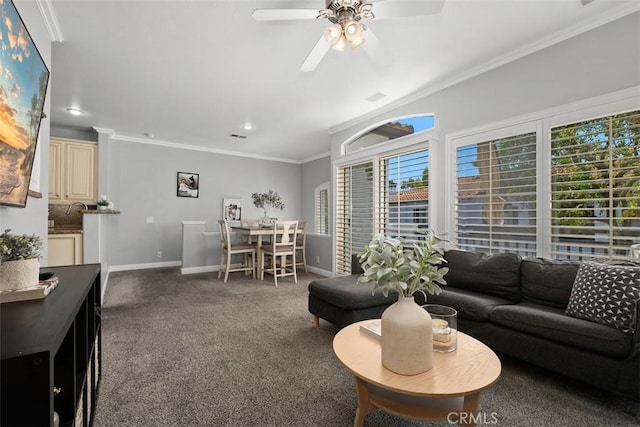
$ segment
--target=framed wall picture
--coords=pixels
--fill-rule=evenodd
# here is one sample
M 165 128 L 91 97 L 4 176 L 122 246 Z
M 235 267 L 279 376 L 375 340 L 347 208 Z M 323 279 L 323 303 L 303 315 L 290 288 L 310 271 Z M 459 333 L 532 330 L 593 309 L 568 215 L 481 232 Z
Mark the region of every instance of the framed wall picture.
M 195 173 L 181 172 L 177 172 L 177 197 L 186 197 L 197 198 L 199 194 L 199 174 Z
M 230 221 L 240 221 L 242 217 L 242 199 L 224 199 L 223 204 L 223 219 Z
M 39 151 L 36 151 L 41 122 L 49 78 L 49 71 L 16 9 L 12 1 L 0 1 L 0 37 L 2 44 L 0 91 L 0 205 L 19 207 L 26 207 L 32 173 L 36 182 L 34 190 L 39 191 L 39 163 L 35 164 L 36 156 L 39 161 Z

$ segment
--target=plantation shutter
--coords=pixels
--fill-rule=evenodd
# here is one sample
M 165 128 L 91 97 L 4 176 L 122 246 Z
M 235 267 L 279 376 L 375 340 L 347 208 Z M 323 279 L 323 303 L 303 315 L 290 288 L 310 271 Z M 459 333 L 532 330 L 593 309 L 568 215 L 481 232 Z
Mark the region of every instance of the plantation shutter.
M 599 118 L 551 128 L 551 254 L 556 257 L 581 260 L 590 258 L 623 259 L 631 256 L 630 245 L 640 243 L 640 110 L 627 113 Z
M 323 189 L 317 192 L 315 205 L 316 209 L 315 215 L 316 233 L 321 234 L 329 234 L 329 210 L 328 189 Z
M 377 231 L 387 236 L 403 238 L 408 241 L 416 241 L 425 238 L 418 233 L 425 233 L 429 231 L 428 212 L 428 173 L 429 161 L 428 150 L 421 150 L 387 157 L 379 159 L 379 185 L 378 204 L 379 210 Z
M 337 274 L 351 274 L 351 255 L 362 251 L 365 245 L 369 243 L 374 235 L 374 199 L 373 162 L 366 162 L 359 164 L 339 167 L 337 172 L 336 187 L 336 270 Z
M 501 252 L 511 252 L 526 256 L 536 256 L 536 132 L 531 132 L 503 138 L 460 146 L 457 148 L 455 225 L 457 233 L 457 246 L 461 249 L 488 253 Z

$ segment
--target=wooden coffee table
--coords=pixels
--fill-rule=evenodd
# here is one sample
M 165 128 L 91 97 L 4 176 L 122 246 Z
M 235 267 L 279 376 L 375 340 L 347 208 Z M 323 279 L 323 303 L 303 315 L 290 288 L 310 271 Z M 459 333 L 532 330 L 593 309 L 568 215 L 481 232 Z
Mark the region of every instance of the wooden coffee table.
M 433 357 L 434 365 L 432 369 L 422 374 L 407 376 L 397 374 L 383 367 L 381 363 L 381 347 L 379 339 L 361 331 L 360 327 L 361 321 L 350 325 L 338 332 L 333 341 L 333 350 L 340 361 L 355 376 L 357 391 L 357 405 L 354 426 L 363 426 L 364 416 L 378 408 L 395 415 L 409 419 L 434 421 L 443 420 L 456 422 L 460 425 L 475 425 L 481 415 L 490 420 L 496 414 L 478 414 L 479 397 L 480 392 L 488 388 L 498 380 L 501 370 L 501 364 L 495 353 L 481 342 L 461 332 L 457 333 L 458 346 L 456 351 L 449 353 L 434 353 Z

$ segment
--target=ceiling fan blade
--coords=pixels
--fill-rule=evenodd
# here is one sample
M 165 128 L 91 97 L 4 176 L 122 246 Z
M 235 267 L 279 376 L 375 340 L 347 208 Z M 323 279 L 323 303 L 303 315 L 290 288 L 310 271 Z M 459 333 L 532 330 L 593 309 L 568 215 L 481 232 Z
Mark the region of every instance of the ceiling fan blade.
M 419 1 L 413 0 L 387 0 L 375 2 L 373 6 L 373 11 L 376 20 L 379 19 L 391 19 L 396 18 L 420 16 L 437 14 L 441 12 L 445 2 L 445 0 L 423 0 Z
M 279 20 L 297 20 L 316 19 L 319 14 L 319 9 L 255 9 L 252 14 L 252 17 L 256 20 L 260 21 Z
M 393 54 L 386 49 L 372 31 L 368 28 L 364 35 L 366 41 L 362 47 L 367 55 L 373 63 L 378 71 L 384 71 L 391 68 L 393 66 L 394 58 Z
M 309 72 L 314 70 L 318 65 L 326 54 L 330 48 L 330 46 L 322 36 L 320 38 L 314 47 L 304 61 L 300 68 L 301 71 L 305 72 Z

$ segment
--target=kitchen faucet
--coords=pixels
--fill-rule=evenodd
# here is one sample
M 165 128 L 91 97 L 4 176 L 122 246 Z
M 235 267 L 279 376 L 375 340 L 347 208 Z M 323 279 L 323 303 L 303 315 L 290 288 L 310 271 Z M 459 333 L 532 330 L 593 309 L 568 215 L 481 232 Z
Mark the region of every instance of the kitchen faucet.
M 87 209 L 88 211 L 88 207 L 85 203 L 81 202 L 75 202 L 70 205 L 69 206 L 66 212 L 66 215 L 70 215 L 71 209 L 76 205 L 82 205 L 86 211 Z

